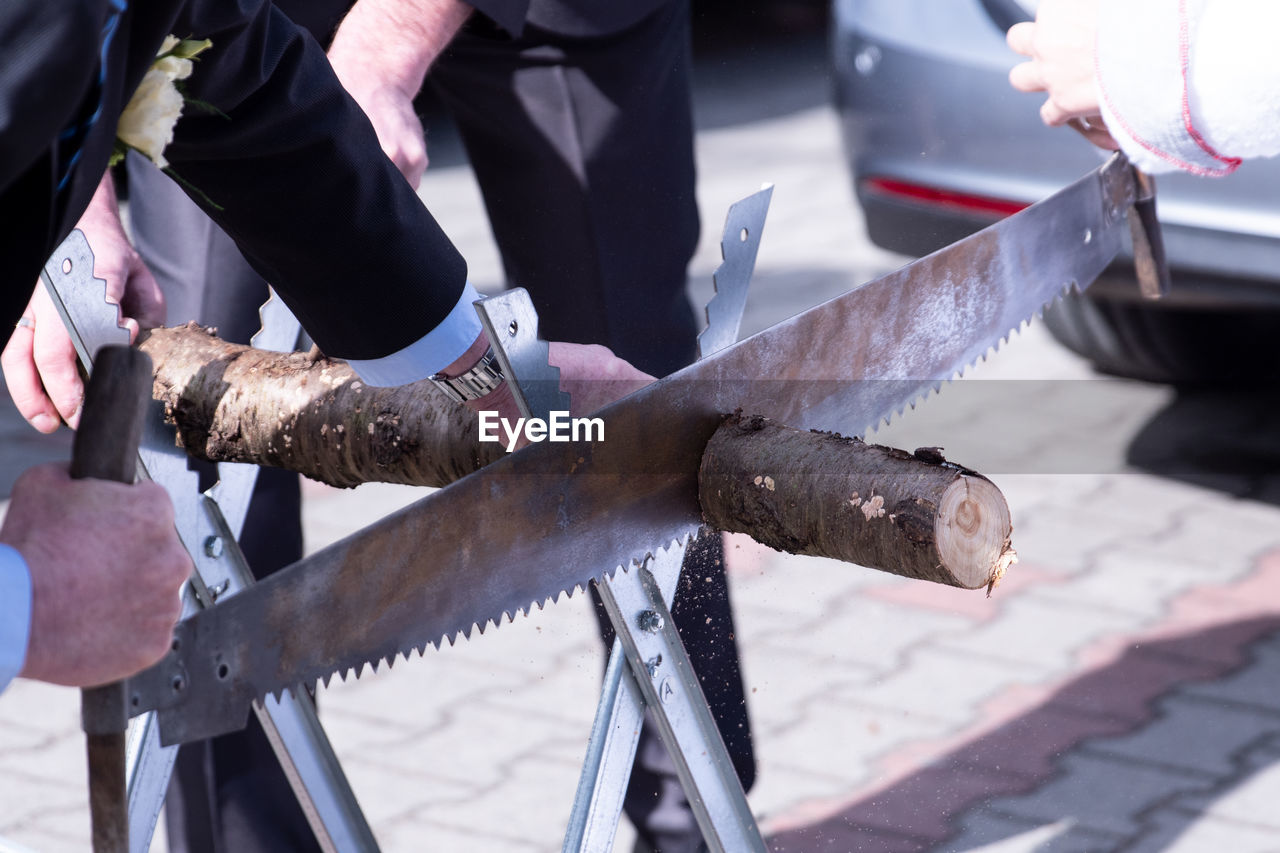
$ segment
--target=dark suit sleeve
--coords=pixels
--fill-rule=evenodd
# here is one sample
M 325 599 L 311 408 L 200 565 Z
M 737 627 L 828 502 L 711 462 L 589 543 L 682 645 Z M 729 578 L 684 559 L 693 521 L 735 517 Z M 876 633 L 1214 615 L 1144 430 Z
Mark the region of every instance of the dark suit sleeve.
M 478 12 L 491 20 L 512 36 L 519 37 L 523 30 L 528 12 L 530 0 L 465 0 Z
M 408 346 L 440 323 L 459 300 L 466 278 L 466 264 L 404 179 L 382 153 L 371 124 L 339 84 L 318 44 L 270 5 L 252 0 L 195 0 L 177 24 L 185 35 L 213 40 L 213 48 L 202 55 L 188 83 L 188 94 L 215 105 L 226 117 L 196 113 L 189 106 L 165 155 L 176 173 L 199 192 L 190 193 L 239 245 L 251 264 L 276 288 L 327 355 L 374 360 Z
M 85 0 L 65 3 L 46 0 L 4 0 L 0 5 L 0 193 L 49 148 L 50 141 L 68 124 L 89 90 L 93 74 L 98 65 L 98 39 L 106 14 L 105 0 Z

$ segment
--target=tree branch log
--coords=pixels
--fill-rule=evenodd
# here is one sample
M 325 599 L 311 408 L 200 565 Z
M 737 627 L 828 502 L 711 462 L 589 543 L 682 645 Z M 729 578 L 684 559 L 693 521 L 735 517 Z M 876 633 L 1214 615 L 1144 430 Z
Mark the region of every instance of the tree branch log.
M 935 447 L 911 453 L 829 433 L 803 431 L 780 425 L 761 417 L 735 414 L 716 432 L 706 448 L 700 471 L 700 498 L 706 522 L 719 529 L 745 533 L 765 545 L 792 553 L 831 557 L 901 575 L 969 589 L 995 585 L 1016 557 L 1010 542 L 1012 525 L 1007 503 L 996 486 L 977 473 L 946 461 Z
M 191 322 L 185 326 L 153 330 L 140 346 L 155 362 L 154 394 L 176 426 L 182 444 L 193 456 L 214 461 L 243 462 L 290 469 L 332 486 L 349 487 L 372 481 L 442 487 L 497 459 L 504 452 L 500 444 L 479 442 L 477 418 L 470 411 L 448 399 L 428 381 L 389 389 L 366 386 L 344 362 L 257 350 L 217 339 L 211 331 Z
M 1011 521 L 1003 496 L 989 480 L 926 449 L 912 454 L 831 434 L 804 432 L 740 413 L 729 417 L 706 448 L 700 472 L 700 496 L 706 521 L 717 529 L 745 533 L 768 546 L 792 553 L 827 556 L 902 575 L 965 588 L 992 587 L 1016 558 L 1010 545 Z M 286 468 L 331 485 L 349 487 L 372 481 L 443 487 L 504 455 L 501 443 L 479 443 L 477 418 L 427 382 L 393 388 L 366 387 L 346 364 L 306 355 L 266 352 L 220 341 L 211 330 L 190 323 L 183 327 L 153 330 L 140 346 L 155 362 L 154 396 L 163 402 L 185 448 L 199 458 Z

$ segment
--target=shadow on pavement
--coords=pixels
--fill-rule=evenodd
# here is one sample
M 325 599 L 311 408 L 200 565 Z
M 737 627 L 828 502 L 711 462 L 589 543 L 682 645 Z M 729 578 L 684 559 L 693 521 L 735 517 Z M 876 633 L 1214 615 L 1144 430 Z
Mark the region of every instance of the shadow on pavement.
M 1267 686 L 1280 682 L 1280 655 L 1257 655 L 1255 646 L 1280 632 L 1280 614 L 1221 624 L 1171 638 L 1131 645 L 1109 664 L 1095 668 L 1069 682 L 1032 709 L 1005 721 L 996 713 L 983 722 L 991 730 L 942 755 L 883 790 L 868 795 L 825 820 L 780 832 L 768 840 L 773 853 L 813 853 L 857 850 L 866 853 L 911 853 L 928 850 L 977 851 L 1017 837 L 1017 850 L 1058 851 L 1115 850 L 1123 839 L 1074 820 L 1114 814 L 1138 822 L 1151 797 L 1185 796 L 1214 799 L 1258 769 L 1242 765 L 1236 749 L 1211 733 L 1187 753 L 1195 753 L 1194 761 L 1224 764 L 1238 771 L 1222 782 L 1207 775 L 1143 760 L 1136 736 L 1185 731 L 1195 738 L 1203 729 L 1195 704 L 1162 702 L 1186 685 L 1230 682 L 1232 694 L 1267 695 Z M 1172 821 L 1162 811 L 1154 834 L 1165 840 L 1151 849 L 1161 849 L 1199 816 L 1194 810 L 1169 809 Z M 1168 779 L 1132 786 L 1124 768 L 1138 764 L 1149 777 L 1164 773 Z M 1114 769 L 1099 772 L 1100 762 L 1070 761 L 1086 745 L 1089 757 L 1108 756 Z M 1280 718 L 1268 719 L 1265 709 L 1258 713 L 1272 729 L 1265 737 L 1274 740 L 1280 732 Z M 1040 833 L 1038 845 L 1023 837 Z M 1177 766 L 1183 754 L 1167 759 Z
M 1189 386 L 1177 389 L 1176 396 L 1138 431 L 1128 447 L 1127 462 L 1142 471 L 1243 498 L 1280 505 L 1280 388 L 1266 388 Z

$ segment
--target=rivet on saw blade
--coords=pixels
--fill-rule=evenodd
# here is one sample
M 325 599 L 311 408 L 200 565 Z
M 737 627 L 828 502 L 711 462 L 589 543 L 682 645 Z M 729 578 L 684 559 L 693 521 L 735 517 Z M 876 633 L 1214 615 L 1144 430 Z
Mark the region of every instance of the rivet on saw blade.
M 646 610 L 641 612 L 637 618 L 638 627 L 642 630 L 649 633 L 657 633 L 663 629 L 665 625 L 663 617 L 658 613 L 652 610 Z

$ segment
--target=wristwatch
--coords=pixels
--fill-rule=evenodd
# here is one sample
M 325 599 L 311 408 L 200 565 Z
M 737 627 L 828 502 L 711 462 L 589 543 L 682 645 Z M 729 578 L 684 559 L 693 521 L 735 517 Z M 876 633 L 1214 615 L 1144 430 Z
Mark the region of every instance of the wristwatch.
M 497 389 L 504 382 L 504 377 L 491 345 L 474 366 L 460 375 L 453 377 L 447 377 L 440 373 L 432 375 L 430 379 L 454 401 L 462 403 L 482 397 Z

